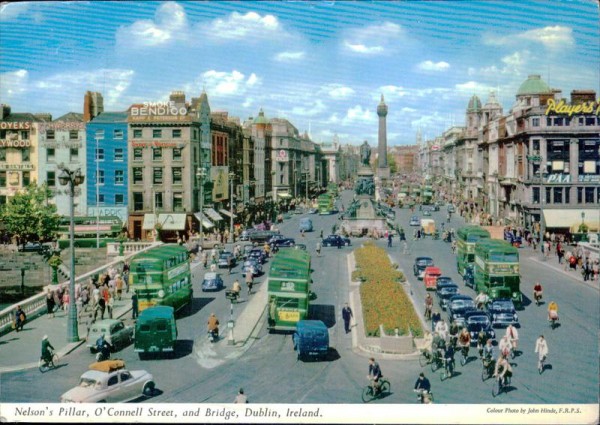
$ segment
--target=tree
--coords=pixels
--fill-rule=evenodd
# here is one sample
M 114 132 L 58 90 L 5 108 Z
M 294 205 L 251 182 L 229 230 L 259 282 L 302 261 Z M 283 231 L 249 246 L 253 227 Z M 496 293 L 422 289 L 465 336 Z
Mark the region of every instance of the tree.
M 8 233 L 15 235 L 19 238 L 19 241 L 22 245 L 31 240 L 49 240 L 55 238 L 59 223 L 59 218 L 55 204 L 47 202 L 52 195 L 46 184 L 39 186 L 31 183 L 26 189 L 18 193 L 8 201 L 2 212 L 4 222 Z
M 393 155 L 389 153 L 387 155 L 387 159 L 388 165 L 390 169 L 390 174 L 394 174 L 398 172 L 398 170 L 396 162 L 396 157 Z

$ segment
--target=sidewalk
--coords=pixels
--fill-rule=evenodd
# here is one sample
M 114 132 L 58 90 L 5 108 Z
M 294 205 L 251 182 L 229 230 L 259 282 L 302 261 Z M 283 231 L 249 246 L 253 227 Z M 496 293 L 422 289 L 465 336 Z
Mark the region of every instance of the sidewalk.
M 545 261 L 541 259 L 541 255 L 539 251 L 530 250 L 528 259 L 541 265 L 552 269 L 573 280 L 578 283 L 592 288 L 598 290 L 600 289 L 600 281 L 588 280 L 590 281 L 584 281 L 579 267 L 576 271 L 570 269 L 564 270 L 564 264 L 565 260 L 563 260 L 563 264 L 559 264 L 556 255 L 550 255 Z

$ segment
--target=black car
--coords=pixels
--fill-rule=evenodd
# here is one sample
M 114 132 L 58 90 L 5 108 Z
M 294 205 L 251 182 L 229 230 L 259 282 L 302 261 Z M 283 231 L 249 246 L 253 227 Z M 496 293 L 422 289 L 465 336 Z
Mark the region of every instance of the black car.
M 478 334 L 482 328 L 486 334 L 487 339 L 495 339 L 496 337 L 495 333 L 492 327 L 492 324 L 489 317 L 485 312 L 477 310 L 465 312 L 464 317 L 464 323 L 471 337 L 471 344 L 476 346 Z
M 451 283 L 449 284 L 445 284 L 437 289 L 436 293 L 441 309 L 445 311 L 447 307 L 448 301 L 450 298 L 458 294 L 459 290 L 458 285 Z
M 424 275 L 424 271 L 426 267 L 434 266 L 434 263 L 431 257 L 417 257 L 413 266 L 413 271 L 414 275 L 418 277 L 420 279 L 422 279 Z
M 507 326 L 511 324 L 517 326 L 518 326 L 518 316 L 512 300 L 508 298 L 499 298 L 488 303 L 487 307 L 487 311 L 492 320 L 492 326 Z
M 464 324 L 464 316 L 467 311 L 476 310 L 476 306 L 474 300 L 470 296 L 458 294 L 451 297 L 448 301 L 448 317 L 450 323 L 456 321 L 459 327 L 462 327 Z
M 276 234 L 272 236 L 266 241 L 269 245 L 271 245 L 277 241 L 287 239 L 289 239 L 280 234 Z
M 322 245 L 323 247 L 334 246 L 350 246 L 351 244 L 350 239 L 343 237 L 339 235 L 330 235 L 328 236 L 322 240 Z
M 247 258 L 253 258 L 257 259 L 260 263 L 260 264 L 264 264 L 266 260 L 266 255 L 262 249 L 252 249 L 248 254 Z
M 446 276 L 438 276 L 436 280 L 436 290 L 438 290 L 442 287 L 448 285 L 456 285 L 456 283 L 450 277 Z
M 276 247 L 293 247 L 295 244 L 295 240 L 292 238 L 279 238 L 270 243 L 271 248 Z
M 43 249 L 43 245 L 39 242 L 28 242 L 23 245 L 19 245 L 18 247 L 18 251 L 21 252 L 41 252 Z

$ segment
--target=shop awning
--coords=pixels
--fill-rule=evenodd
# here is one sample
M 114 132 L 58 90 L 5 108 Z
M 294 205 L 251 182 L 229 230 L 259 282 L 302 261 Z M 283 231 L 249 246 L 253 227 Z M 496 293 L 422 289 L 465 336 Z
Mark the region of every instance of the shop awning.
M 198 221 L 202 223 L 202 226 L 206 229 L 211 229 L 215 225 L 207 218 L 202 213 L 198 212 L 199 213 L 195 213 L 194 215 Z
M 555 209 L 544 209 L 544 219 L 547 228 L 568 228 L 574 232 L 578 232 L 578 229 L 582 222 L 587 226 L 589 231 L 598 231 L 600 226 L 600 210 L 592 209 L 579 209 L 575 210 Z
M 228 211 L 224 209 L 220 209 L 219 212 L 221 214 L 231 218 L 232 216 L 232 214 Z M 237 217 L 234 213 L 233 216 L 233 218 L 235 218 Z
M 153 214 L 145 214 L 144 217 L 142 228 L 144 230 L 153 230 L 155 226 L 156 220 L 156 216 Z
M 293 196 L 286 192 L 280 192 L 276 194 L 283 199 L 291 199 L 292 197 Z
M 160 224 L 162 230 L 173 230 L 171 231 L 185 230 L 185 226 L 186 216 L 185 214 L 159 214 L 158 219 L 158 224 Z
M 218 221 L 223 220 L 223 217 L 218 214 L 214 209 L 210 208 L 205 208 L 203 211 L 210 219 L 214 221 Z

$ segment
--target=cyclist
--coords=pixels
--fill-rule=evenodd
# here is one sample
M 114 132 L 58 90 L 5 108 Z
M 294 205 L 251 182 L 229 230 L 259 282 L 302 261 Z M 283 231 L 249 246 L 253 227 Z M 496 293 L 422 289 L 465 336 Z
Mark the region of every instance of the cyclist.
M 425 399 L 424 394 L 427 394 L 431 392 L 431 385 L 429 380 L 425 377 L 424 373 L 420 373 L 419 377 L 415 383 L 414 390 L 418 393 L 418 397 L 422 403 L 428 402 L 430 398 Z
M 495 367 L 494 376 L 500 380 L 502 384 L 509 384 L 512 376 L 512 368 L 506 357 L 502 355 L 500 355 Z
M 446 348 L 446 344 L 444 339 L 436 332 L 434 335 L 432 345 L 433 348 L 438 355 L 438 358 L 442 358 Z
M 435 312 L 434 310 L 431 318 L 432 326 L 432 332 L 436 331 L 435 330 L 436 325 L 440 320 L 441 322 L 441 316 L 440 312 L 436 310 Z
M 98 339 L 96 342 L 96 348 L 99 353 L 101 353 L 101 359 L 106 360 L 110 358 L 111 345 L 106 339 L 104 334 L 102 334 Z
M 515 351 L 517 350 L 519 337 L 517 330 L 511 323 L 506 329 L 506 335 L 510 341 L 512 345 L 512 350 Z
M 541 363 L 544 361 L 548 354 L 548 348 L 547 343 L 543 335 L 540 335 L 538 339 L 536 340 L 535 351 L 538 355 L 538 369 L 541 369 Z
M 486 342 L 485 346 L 481 349 L 482 358 L 484 361 L 490 361 L 493 359 L 494 355 L 492 341 L 493 340 L 489 339 Z
M 219 330 L 219 321 L 214 313 L 211 313 L 207 323 L 207 330 L 210 335 L 216 340 L 218 338 Z
M 483 352 L 488 340 L 486 332 L 482 329 L 481 328 L 477 336 L 477 346 L 479 353 L 480 358 L 483 358 Z
M 488 296 L 485 292 L 481 291 L 476 297 L 475 299 L 475 303 L 477 307 L 477 309 L 482 310 L 484 309 L 485 305 L 489 302 L 489 298 Z
M 453 374 L 454 366 L 454 357 L 455 353 L 454 348 L 451 344 L 448 344 L 445 351 L 444 356 L 444 362 L 449 373 L 451 375 Z
M 542 285 L 538 282 L 537 281 L 533 289 L 534 299 L 537 302 L 542 299 L 543 290 Z
M 50 363 L 52 359 L 52 355 L 54 350 L 54 348 L 48 339 L 48 335 L 44 335 L 42 339 L 41 348 L 41 357 L 43 361 L 44 361 L 46 365 Z
M 380 380 L 383 376 L 379 365 L 372 356 L 369 360 L 369 367 L 368 372 L 367 379 L 371 380 L 373 389 L 374 391 L 374 395 L 378 394 L 380 390 Z
M 238 280 L 236 279 L 233 284 L 232 289 L 232 291 L 235 295 L 235 299 L 239 298 L 241 291 L 241 286 Z M 251 271 L 248 271 L 248 273 L 251 273 Z
M 499 351 L 502 356 L 508 357 L 512 348 L 512 345 L 507 335 L 504 335 L 501 339 L 498 344 Z
M 551 321 L 557 321 L 558 319 L 558 306 L 556 302 L 553 301 L 549 303 L 548 310 L 548 320 Z
M 431 317 L 433 306 L 433 299 L 429 293 L 428 292 L 425 298 L 425 317 L 426 319 L 430 319 Z
M 444 340 L 448 340 L 448 328 L 447 324 L 444 320 L 440 320 L 436 323 L 435 330 Z
M 464 327 L 461 332 L 458 338 L 458 344 L 461 348 L 462 353 L 465 358 L 468 357 L 469 347 L 470 349 L 471 338 L 470 334 L 467 329 L 468 328 Z
M 458 337 L 460 329 L 456 321 L 453 321 L 450 327 L 449 333 L 450 337 L 450 342 L 455 348 Z

